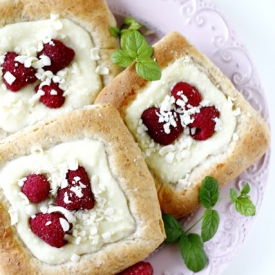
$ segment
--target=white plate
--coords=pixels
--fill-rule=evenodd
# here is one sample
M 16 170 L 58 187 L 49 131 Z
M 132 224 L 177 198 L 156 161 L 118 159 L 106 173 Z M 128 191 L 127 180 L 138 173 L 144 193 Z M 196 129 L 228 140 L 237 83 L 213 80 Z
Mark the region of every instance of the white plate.
M 250 56 L 237 35 L 218 8 L 211 1 L 205 0 L 140 0 L 136 1 L 122 0 L 106 0 L 109 6 L 120 24 L 125 16 L 132 16 L 156 32 L 150 42 L 155 42 L 170 31 L 178 31 L 188 38 L 192 43 L 212 60 L 233 83 L 255 109 L 259 111 L 266 121 L 269 121 L 269 115 L 265 98 L 257 73 Z M 219 211 L 221 220 L 218 232 L 213 239 L 204 244 L 209 260 L 208 266 L 196 275 L 219 275 L 231 261 L 245 241 L 257 217 L 247 218 L 236 213 L 229 201 L 225 199 L 215 208 Z M 249 168 L 221 191 L 221 195 L 228 195 L 231 187 L 239 189 L 247 182 L 251 185 L 251 198 L 256 205 L 257 211 L 260 209 L 265 192 L 270 162 L 270 151 L 264 157 Z M 152 263 L 155 275 L 189 275 L 195 274 L 186 268 L 180 254 L 178 245 L 169 245 L 161 247 L 146 259 Z M 187 230 L 201 215 L 201 209 L 182 222 L 183 227 Z M 199 228 L 194 228 L 193 232 L 199 232 Z

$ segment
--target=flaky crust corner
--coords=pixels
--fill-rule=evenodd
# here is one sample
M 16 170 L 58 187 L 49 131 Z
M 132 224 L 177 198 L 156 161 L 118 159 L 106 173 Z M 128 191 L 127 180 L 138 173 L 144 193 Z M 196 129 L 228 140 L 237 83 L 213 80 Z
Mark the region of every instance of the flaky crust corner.
M 109 29 L 110 26 L 116 26 L 116 20 L 106 4 L 105 0 L 75 0 L 73 1 L 63 0 L 0 0 L 0 9 L 1 13 L 0 22 L 0 27 L 4 27 L 5 25 L 20 22 L 36 21 L 38 20 L 49 19 L 51 14 L 58 14 L 62 18 L 66 18 L 71 20 L 82 27 L 91 34 L 92 39 L 96 47 L 100 48 L 100 53 L 101 59 L 97 61 L 99 65 L 107 67 L 111 70 L 108 75 L 103 75 L 103 82 L 105 85 L 119 73 L 122 72 L 120 68 L 112 63 L 110 59 L 111 53 L 118 48 L 117 40 L 110 34 Z
M 31 153 L 32 148 L 40 147 L 45 150 L 61 143 L 86 138 L 102 141 L 104 145 L 110 167 L 111 172 L 126 196 L 131 214 L 136 222 L 136 231 L 126 238 L 115 243 L 107 244 L 97 252 L 81 256 L 80 262 L 57 265 L 45 264 L 34 257 L 22 242 L 14 227 L 10 225 L 10 218 L 8 212 L 9 205 L 1 190 L 0 195 L 1 200 L 0 207 L 0 253 L 2 274 L 26 275 L 37 274 L 41 275 L 96 274 L 115 274 L 148 256 L 155 249 L 161 244 L 165 236 L 158 199 L 153 179 L 142 157 L 140 150 L 122 120 L 116 108 L 108 104 L 104 105 L 98 104 L 84 110 L 77 110 L 32 127 L 26 128 L 20 132 L 10 136 L 4 141 L 0 141 L 0 164 L 1 168 L 8 161 Z
M 241 109 L 241 114 L 238 118 L 236 132 L 239 138 L 238 141 L 232 141 L 226 151 L 219 155 L 211 157 L 192 171 L 189 180 L 192 184 L 190 188 L 185 189 L 176 187 L 174 183 L 162 182 L 157 174 L 153 174 L 155 181 L 162 212 L 173 214 L 178 218 L 188 215 L 199 206 L 198 195 L 198 191 L 202 181 L 205 176 L 212 176 L 217 179 L 221 187 L 227 184 L 239 175 L 257 160 L 261 158 L 269 148 L 270 142 L 270 131 L 268 125 L 261 116 L 244 98 L 235 88 L 229 79 L 223 75 L 219 69 L 184 37 L 180 34 L 172 31 L 154 45 L 154 57 L 162 69 L 179 58 L 187 57 L 191 59 L 191 62 L 206 74 L 215 86 L 219 88 L 225 95 L 237 99 L 233 102 Z M 123 119 L 126 110 L 130 103 L 134 100 L 141 89 L 145 88 L 148 83 L 137 75 L 133 64 L 118 76 L 106 87 L 101 92 L 96 99 L 96 103 L 112 103 L 117 107 Z

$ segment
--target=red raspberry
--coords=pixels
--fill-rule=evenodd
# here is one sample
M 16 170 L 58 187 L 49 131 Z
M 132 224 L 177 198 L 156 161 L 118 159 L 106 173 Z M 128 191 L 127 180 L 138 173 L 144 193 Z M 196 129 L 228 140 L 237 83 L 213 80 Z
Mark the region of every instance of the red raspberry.
M 59 88 L 58 84 L 51 82 L 50 85 L 43 85 L 39 90 L 39 86 L 38 84 L 35 88 L 35 91 L 42 90 L 45 94 L 40 97 L 40 102 L 41 102 L 46 106 L 53 109 L 55 108 L 59 108 L 63 105 L 65 101 L 65 97 L 63 95 L 64 91 L 63 90 Z
M 197 89 L 189 84 L 185 82 L 178 82 L 173 88 L 171 92 L 171 95 L 177 100 L 183 100 L 182 95 L 186 96 L 188 100 L 186 104 L 183 109 L 189 109 L 188 105 L 190 105 L 193 107 L 199 106 L 200 103 L 202 99 L 201 95 Z M 176 105 L 178 108 L 182 108 L 182 106 L 181 106 L 176 103 Z
M 27 85 L 30 84 L 34 83 L 37 79 L 35 75 L 36 74 L 36 70 L 35 69 L 31 67 L 27 68 L 21 63 L 17 61 L 15 61 L 15 58 L 19 55 L 14 52 L 9 52 L 7 53 L 6 53 L 3 65 L 2 64 L 3 70 L 2 69 L 3 74 L 2 79 L 8 89 L 14 92 L 18 91 Z M 9 84 L 5 78 L 6 77 L 4 77 L 6 73 L 10 73 L 16 78 L 13 82 Z
M 22 191 L 32 203 L 39 203 L 47 199 L 50 189 L 50 184 L 46 177 L 44 175 L 40 174 L 29 174 L 24 182 L 24 183 L 21 189 Z
M 164 129 L 164 126 L 165 122 L 159 122 L 159 118 L 160 108 L 152 107 L 145 110 L 142 115 L 142 119 L 144 124 L 147 128 L 148 129 L 147 131 L 151 138 L 156 142 L 162 145 L 168 145 L 175 141 L 183 131 L 183 128 L 181 124 L 179 115 L 175 112 L 172 112 L 174 119 L 176 123 L 176 127 L 170 125 L 170 133 L 166 133 Z
M 119 273 L 117 274 L 120 275 L 153 275 L 153 269 L 152 265 L 148 262 L 141 261 Z
M 188 125 L 191 128 L 196 128 L 195 134 L 194 132 L 193 134 L 191 130 L 191 136 L 196 140 L 205 140 L 209 138 L 213 135 L 216 123 L 214 120 L 215 118 L 219 118 L 220 114 L 218 110 L 213 106 L 208 106 L 210 107 L 201 107 L 200 112 L 193 115 L 194 121 Z
M 68 170 L 66 177 L 68 181 L 68 186 L 64 188 L 58 190 L 57 197 L 57 204 L 69 210 L 77 210 L 84 209 L 91 210 L 94 206 L 94 197 L 91 188 L 90 180 L 84 167 L 79 166 L 77 170 L 73 171 L 74 170 Z
M 67 242 L 64 240 L 65 234 L 71 227 L 72 226 L 68 223 L 69 227 L 68 230 L 64 231 L 63 227 L 62 227 L 60 219 L 64 219 L 68 222 L 64 216 L 63 215 L 56 212 L 50 213 L 44 213 L 46 214 L 39 212 L 33 219 L 31 216 L 30 221 L 30 226 L 33 233 L 35 234 L 44 241 L 51 246 L 58 248 L 64 246 Z
M 49 70 L 53 72 L 54 74 L 68 66 L 74 58 L 75 54 L 74 50 L 68 47 L 58 40 L 52 39 L 49 43 L 45 44 L 43 50 L 38 53 L 38 57 L 42 56 L 40 55 L 45 55 L 49 57 L 51 61 L 51 65 L 47 66 L 44 67 L 44 70 Z

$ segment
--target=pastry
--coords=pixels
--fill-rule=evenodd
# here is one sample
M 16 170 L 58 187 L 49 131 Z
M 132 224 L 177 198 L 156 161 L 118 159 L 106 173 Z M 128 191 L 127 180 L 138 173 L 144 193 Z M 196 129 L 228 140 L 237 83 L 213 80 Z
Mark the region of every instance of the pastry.
M 162 76 L 159 81 L 149 82 L 139 77 L 135 71 L 134 64 L 119 75 L 99 93 L 95 103 L 110 103 L 116 106 L 128 128 L 134 136 L 142 151 L 147 164 L 154 178 L 162 211 L 174 215 L 178 218 L 188 215 L 199 206 L 198 191 L 201 183 L 205 176 L 211 176 L 217 179 L 221 187 L 227 184 L 257 160 L 262 157 L 269 147 L 270 139 L 270 131 L 268 125 L 261 116 L 244 98 L 233 85 L 210 60 L 191 44 L 187 39 L 177 32 L 173 32 L 168 34 L 154 45 L 154 57 L 162 69 Z
M 1 187 L 0 191 L 1 203 L 0 225 L 1 235 L 0 240 L 1 274 L 46 274 L 115 274 L 145 258 L 161 244 L 165 236 L 161 214 L 154 182 L 138 147 L 122 120 L 116 108 L 107 104 L 97 104 L 81 110 L 76 110 L 26 128 L 8 137 L 0 142 L 0 177 Z
M 117 75 L 121 70 L 111 62 L 110 57 L 113 51 L 117 49 L 118 45 L 115 39 L 109 32 L 109 27 L 116 24 L 115 19 L 104 0 L 79 0 L 71 2 L 63 0 L 59 1 L 49 0 L 39 1 L 21 0 L 0 0 L 0 7 L 1 14 L 0 23 L 0 117 L 0 137 L 4 137 L 41 120 L 92 104 L 99 91 Z

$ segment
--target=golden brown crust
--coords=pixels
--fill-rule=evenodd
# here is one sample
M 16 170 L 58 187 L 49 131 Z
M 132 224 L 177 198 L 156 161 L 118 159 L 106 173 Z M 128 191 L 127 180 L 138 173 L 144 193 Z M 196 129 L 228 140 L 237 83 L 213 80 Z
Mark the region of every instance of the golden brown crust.
M 268 126 L 261 116 L 257 113 L 236 89 L 233 85 L 208 58 L 200 52 L 181 35 L 173 31 L 154 45 L 154 56 L 162 69 L 171 63 L 180 58 L 187 56 L 191 59 L 191 62 L 207 75 L 214 85 L 218 87 L 225 95 L 236 99 L 233 103 L 240 108 L 242 115 L 237 118 L 237 125 L 236 132 L 239 138 L 237 142 L 231 142 L 226 151 L 216 156 L 211 156 L 208 160 L 201 164 L 192 171 L 189 180 L 192 183 L 191 188 L 185 189 L 176 188 L 174 184 L 162 182 L 159 177 L 151 171 L 154 177 L 162 212 L 174 214 L 178 218 L 186 215 L 195 210 L 199 206 L 198 197 L 198 190 L 203 179 L 207 175 L 215 177 L 222 187 L 228 183 L 239 175 L 243 171 L 251 165 L 263 155 L 269 147 L 270 139 L 270 132 Z M 149 83 L 141 78 L 135 73 L 134 64 L 118 76 L 106 87 L 101 92 L 98 96 L 95 102 L 99 103 L 106 102 L 114 104 L 118 109 L 123 119 L 124 118 L 127 107 L 135 98 L 140 90 L 144 88 Z
M 14 227 L 10 225 L 10 220 L 8 212 L 9 205 L 1 190 L 0 217 L 0 227 L 1 231 L 0 242 L 0 251 L 2 274 L 43 274 L 47 275 L 56 274 L 115 274 L 145 257 L 153 251 L 164 240 L 164 232 L 161 214 L 153 179 L 142 157 L 140 150 L 119 115 L 118 111 L 112 105 L 93 105 L 88 110 L 77 110 L 32 127 L 26 128 L 20 132 L 10 136 L 4 141 L 0 142 L 0 164 L 2 168 L 7 161 L 31 154 L 32 148 L 40 147 L 45 150 L 61 143 L 86 138 L 103 142 L 111 172 L 126 196 L 131 214 L 136 222 L 136 229 L 131 235 L 115 243 L 105 245 L 100 251 L 82 256 L 79 262 L 75 263 L 72 262 L 58 265 L 45 264 L 34 257 L 21 240 Z M 138 188 L 139 195 L 135 196 Z
M 106 0 L 77 0 L 73 1 L 61 0 L 0 0 L 0 6 L 1 15 L 0 22 L 0 27 L 17 22 L 24 22 L 41 20 L 50 18 L 50 14 L 58 14 L 62 18 L 66 18 L 71 20 L 82 27 L 91 34 L 92 39 L 96 47 L 98 47 L 101 51 L 101 59 L 97 61 L 99 65 L 107 66 L 110 70 L 109 74 L 103 76 L 103 82 L 105 85 L 122 70 L 110 61 L 110 55 L 114 50 L 118 48 L 117 40 L 109 33 L 109 26 L 116 26 L 116 22 L 105 1 Z

